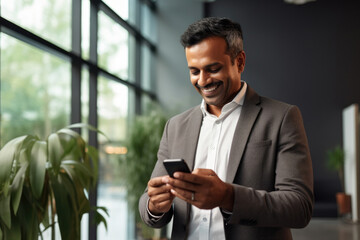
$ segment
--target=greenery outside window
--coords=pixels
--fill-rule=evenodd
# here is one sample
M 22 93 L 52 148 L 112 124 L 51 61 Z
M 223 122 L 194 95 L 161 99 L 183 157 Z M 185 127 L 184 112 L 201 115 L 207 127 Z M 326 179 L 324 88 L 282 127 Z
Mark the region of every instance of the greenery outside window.
M 100 225 L 98 232 L 92 225 L 92 216 L 84 216 L 82 223 L 82 240 L 109 239 L 134 239 L 142 237 L 136 235 L 134 215 L 129 209 L 126 197 L 128 190 L 119 170 L 120 155 L 127 153 L 122 144 L 127 137 L 129 124 L 136 114 L 141 114 L 148 104 L 155 99 L 153 66 L 156 53 L 154 24 L 156 11 L 154 2 L 149 0 L 122 0 L 116 1 L 102 0 L 0 0 L 0 117 L 0 145 L 2 146 L 10 139 L 18 135 L 35 134 L 41 138 L 71 123 L 78 122 L 90 123 L 104 132 L 108 139 L 81 132 L 92 145 L 99 147 L 100 159 L 99 183 L 97 193 L 91 193 L 93 203 L 107 207 L 110 215 L 108 219 L 108 232 Z
M 63 0 L 59 1 L 53 0 L 10 0 L 12 1 L 1 0 L 1 16 L 26 29 L 58 45 L 67 50 L 71 50 L 71 0 Z
M 3 146 L 6 142 L 15 137 L 26 134 L 36 134 L 43 139 L 51 133 L 69 124 L 70 110 L 70 64 L 48 53 L 41 51 L 36 48 L 15 39 L 5 34 L 1 34 L 1 106 L 1 145 Z

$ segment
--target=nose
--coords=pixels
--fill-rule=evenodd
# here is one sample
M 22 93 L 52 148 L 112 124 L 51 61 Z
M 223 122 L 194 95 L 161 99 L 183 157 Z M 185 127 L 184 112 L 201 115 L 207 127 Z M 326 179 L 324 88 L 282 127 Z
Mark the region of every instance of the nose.
M 206 86 L 209 82 L 209 78 L 210 80 L 209 74 L 208 74 L 204 71 L 200 71 L 199 78 L 197 82 L 197 84 L 201 87 Z

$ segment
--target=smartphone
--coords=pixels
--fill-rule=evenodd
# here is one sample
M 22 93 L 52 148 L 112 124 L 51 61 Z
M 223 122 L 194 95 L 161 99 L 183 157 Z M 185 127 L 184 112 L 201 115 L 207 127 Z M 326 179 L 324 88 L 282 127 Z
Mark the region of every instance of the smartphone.
M 189 173 L 191 172 L 188 166 L 184 160 L 182 159 L 167 159 L 163 161 L 163 163 L 170 177 L 173 177 L 173 174 L 176 172 L 182 172 Z

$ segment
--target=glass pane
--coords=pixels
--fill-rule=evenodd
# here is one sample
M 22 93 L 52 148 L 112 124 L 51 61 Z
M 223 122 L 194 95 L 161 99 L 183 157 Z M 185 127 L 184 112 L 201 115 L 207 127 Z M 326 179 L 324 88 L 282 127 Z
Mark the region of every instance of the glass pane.
M 1 145 L 13 138 L 20 135 L 31 134 L 35 134 L 44 139 L 51 133 L 69 124 L 70 114 L 71 78 L 70 71 L 71 67 L 69 63 L 40 50 L 15 39 L 5 34 L 1 34 L 1 102 Z
M 1 0 L 1 16 L 30 31 L 68 50 L 72 49 L 71 48 L 71 0 L 45 0 Z
M 141 33 L 153 43 L 156 43 L 156 25 L 155 16 L 153 12 L 149 7 L 148 5 L 144 4 L 142 4 L 141 9 Z
M 82 68 L 81 77 L 81 122 L 84 123 L 89 123 L 89 109 L 89 85 L 90 81 L 89 70 L 86 66 Z M 89 136 L 89 131 L 81 131 L 81 134 L 83 138 L 87 141 L 88 141 Z
M 154 68 L 155 58 L 149 47 L 146 45 L 142 45 L 141 60 L 141 85 L 144 89 L 149 90 L 151 91 L 155 89 L 154 84 L 154 76 L 155 72 Z
M 82 39 L 81 43 L 82 51 L 82 57 L 86 59 L 89 59 L 90 45 L 90 1 L 88 0 L 82 0 L 82 25 Z
M 104 132 L 108 139 L 100 135 L 99 142 L 101 148 L 98 193 L 98 205 L 106 207 L 110 213 L 107 219 L 108 229 L 106 233 L 104 226 L 100 225 L 98 229 L 98 239 L 133 239 L 132 235 L 134 227 L 132 216 L 129 212 L 126 197 L 126 188 L 124 174 L 120 165 L 120 156 L 126 153 L 126 149 L 122 145 L 127 133 L 128 123 L 128 100 L 129 92 L 127 87 L 119 83 L 100 77 L 98 84 L 98 107 L 99 129 Z
M 139 0 L 133 0 L 129 1 L 129 17 L 127 21 L 133 26 L 137 28 L 138 30 L 139 24 L 138 14 L 139 4 L 140 6 Z
M 103 2 L 107 5 L 122 18 L 125 20 L 128 20 L 129 16 L 129 0 L 103 0 Z M 135 0 L 131 0 L 133 1 Z
M 111 80 L 100 77 L 98 85 L 98 104 L 99 126 L 101 129 L 111 141 L 116 141 L 118 142 L 124 140 L 126 136 L 127 127 L 127 123 L 126 121 L 128 113 L 128 88 L 124 85 Z
M 112 20 L 106 15 L 102 11 L 99 14 L 99 34 L 98 47 L 99 65 L 103 68 L 116 75 L 124 80 L 129 80 L 129 39 L 131 39 L 128 32 L 123 28 Z

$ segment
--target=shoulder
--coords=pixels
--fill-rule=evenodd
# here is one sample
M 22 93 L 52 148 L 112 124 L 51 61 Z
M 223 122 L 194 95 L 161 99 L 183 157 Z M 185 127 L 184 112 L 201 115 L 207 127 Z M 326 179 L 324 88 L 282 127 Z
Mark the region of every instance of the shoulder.
M 202 114 L 200 107 L 200 105 L 195 106 L 181 113 L 174 116 L 169 119 L 169 122 L 174 123 L 185 123 L 193 120 L 194 116 L 201 116 Z
M 252 88 L 248 87 L 248 91 L 247 91 L 245 100 L 244 105 L 244 107 L 251 107 L 255 105 L 258 107 L 260 107 L 262 112 L 269 112 L 267 113 L 272 114 L 276 115 L 281 113 L 285 113 L 292 109 L 297 109 L 298 111 L 298 107 L 294 105 L 281 101 L 272 98 L 261 96 L 255 92 Z
M 288 103 L 277 100 L 271 98 L 260 96 L 260 103 L 261 107 L 265 110 L 269 109 L 269 110 L 277 112 L 280 111 L 287 111 L 291 108 L 297 108 L 296 106 Z

